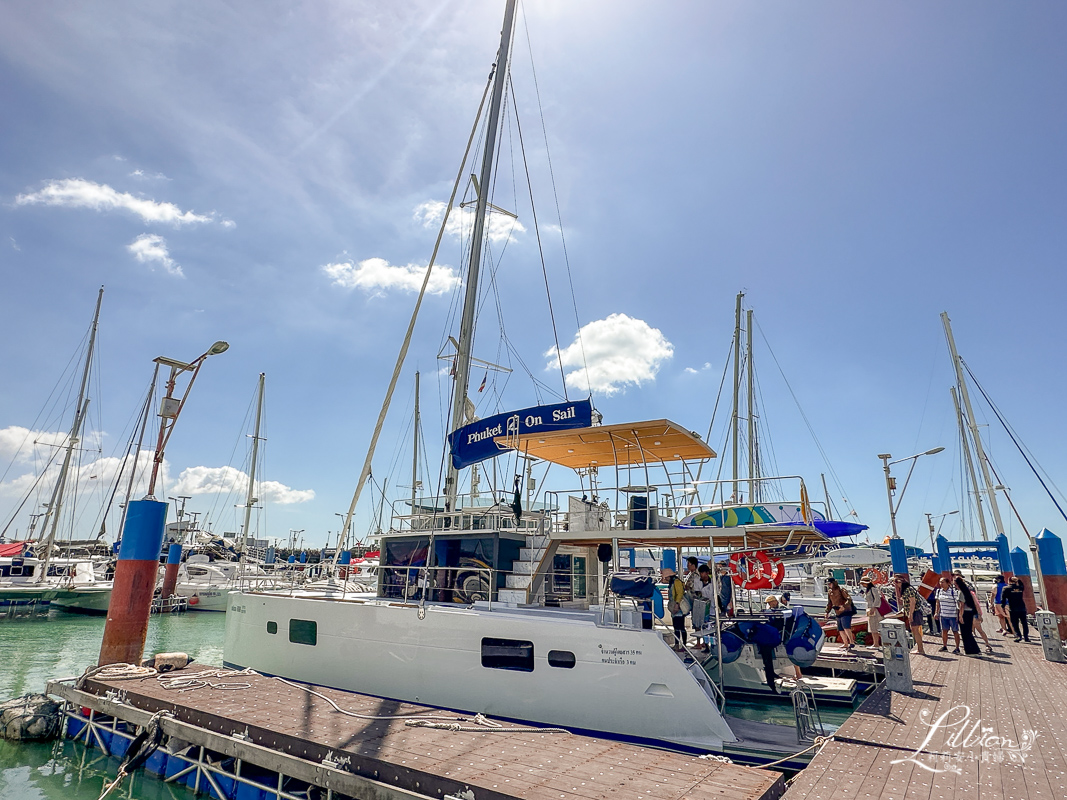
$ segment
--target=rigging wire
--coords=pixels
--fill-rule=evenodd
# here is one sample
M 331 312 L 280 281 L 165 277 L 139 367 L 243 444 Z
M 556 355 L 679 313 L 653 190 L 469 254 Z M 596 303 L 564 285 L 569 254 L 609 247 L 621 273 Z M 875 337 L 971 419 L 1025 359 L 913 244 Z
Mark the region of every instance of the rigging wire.
M 819 440 L 809 419 L 800 404 L 796 395 L 763 330 L 758 321 L 754 320 L 756 326 L 771 356 L 782 377 L 791 396 L 823 460 L 832 479 L 840 492 L 845 495 L 842 483 Z M 850 509 L 850 513 L 854 513 L 854 509 Z
M 565 401 L 569 399 L 566 380 L 551 294 L 544 251 L 533 193 L 532 184 L 518 112 L 518 107 L 514 97 L 514 86 L 509 72 L 508 79 L 513 101 L 512 106 L 519 138 L 519 142 L 529 194 L 533 224 L 545 287 L 549 314 L 561 377 Z
M 1024 459 L 1063 518 L 1067 521 L 1067 515 L 1047 485 L 1022 444 L 1015 434 L 1014 429 L 1010 426 L 977 379 L 966 362 L 961 356 L 960 361 L 976 386 L 1004 428 Z M 1062 493 L 1050 477 L 1050 481 L 1057 492 Z
M 529 55 L 534 91 L 540 118 L 547 162 L 555 207 L 566 271 L 568 279 L 576 327 L 576 336 L 579 346 L 584 372 L 588 375 L 589 371 L 583 338 L 581 334 L 582 328 L 577 306 L 573 277 L 568 253 L 557 188 L 544 115 L 533 55 L 533 49 L 527 17 L 524 12 L 523 23 L 527 41 L 527 51 Z M 590 398 L 593 388 L 589 388 Z

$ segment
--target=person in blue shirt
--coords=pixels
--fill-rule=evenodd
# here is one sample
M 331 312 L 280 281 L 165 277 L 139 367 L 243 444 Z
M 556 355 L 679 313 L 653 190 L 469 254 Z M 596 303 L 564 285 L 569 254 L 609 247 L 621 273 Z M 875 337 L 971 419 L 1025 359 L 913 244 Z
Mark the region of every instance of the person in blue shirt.
M 1013 631 L 1009 619 L 1007 608 L 1007 602 L 1003 595 L 1005 589 L 1007 585 L 1002 574 L 997 576 L 994 593 L 994 611 L 998 621 L 999 627 L 998 633 L 1006 636 L 1013 635 Z

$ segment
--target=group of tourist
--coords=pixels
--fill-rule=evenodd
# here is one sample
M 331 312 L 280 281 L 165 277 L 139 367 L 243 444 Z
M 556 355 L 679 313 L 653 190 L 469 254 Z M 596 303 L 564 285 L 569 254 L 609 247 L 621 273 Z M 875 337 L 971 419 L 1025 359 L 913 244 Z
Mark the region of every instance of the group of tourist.
M 718 581 L 713 581 L 709 565 L 700 563 L 695 557 L 688 557 L 684 577 L 679 577 L 673 568 L 665 567 L 661 570 L 661 578 L 667 585 L 667 610 L 671 616 L 675 639 L 674 646 L 677 651 L 684 651 L 688 642 L 686 619 L 690 618 L 698 648 L 706 652 L 710 649 L 703 635 L 698 633 L 703 630 L 714 616 L 712 603 L 717 603 L 720 615 L 726 615 L 732 601 L 732 582 L 728 574 L 720 574 Z
M 954 654 L 960 654 L 961 642 L 964 656 L 981 656 L 976 634 L 983 639 L 987 653 L 993 653 L 993 647 L 983 627 L 983 608 L 975 586 L 963 577 L 962 571 L 956 569 L 951 577 L 940 577 L 938 588 L 931 595 L 932 607 L 911 584 L 906 575 L 895 575 L 894 582 L 897 610 L 911 631 L 916 644 L 912 654 L 926 655 L 923 637 L 923 621 L 929 615 L 937 619 L 942 642 L 939 652 L 948 651 L 949 633 L 954 637 Z M 990 603 L 1000 625 L 1000 634 L 1029 642 L 1029 628 L 1024 597 L 1024 585 L 1019 577 L 1014 577 L 1008 582 L 998 575 L 996 589 L 990 596 Z M 833 578 L 827 580 L 826 621 L 834 611 L 840 639 L 848 651 L 856 648 L 856 639 L 851 625 L 857 608 L 848 591 Z M 859 580 L 867 610 L 868 626 L 873 646 L 880 646 L 879 624 L 893 609 L 880 589 L 867 575 Z

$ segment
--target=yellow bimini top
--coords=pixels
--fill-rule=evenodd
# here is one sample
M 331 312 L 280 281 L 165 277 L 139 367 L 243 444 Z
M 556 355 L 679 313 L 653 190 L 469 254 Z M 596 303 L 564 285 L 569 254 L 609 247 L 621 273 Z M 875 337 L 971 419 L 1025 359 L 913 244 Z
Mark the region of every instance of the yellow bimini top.
M 597 426 L 541 433 L 494 437 L 501 449 L 514 449 L 526 455 L 576 470 L 647 465 L 669 466 L 673 463 L 708 460 L 716 457 L 716 453 L 699 435 L 669 420 L 659 420 Z M 733 527 L 707 527 L 673 526 L 669 528 L 634 531 L 615 529 L 607 531 L 553 531 L 550 537 L 572 545 L 593 545 L 615 538 L 620 544 L 641 544 L 673 547 L 707 545 L 710 540 L 716 548 L 723 547 L 734 549 L 778 548 L 791 545 L 822 544 L 830 540 L 808 524 L 801 523 L 794 525 L 759 524 Z
M 668 420 L 660 420 L 597 426 L 542 433 L 525 434 L 515 437 L 496 437 L 497 444 L 546 461 L 573 469 L 598 468 L 712 459 L 717 455 L 698 435 Z

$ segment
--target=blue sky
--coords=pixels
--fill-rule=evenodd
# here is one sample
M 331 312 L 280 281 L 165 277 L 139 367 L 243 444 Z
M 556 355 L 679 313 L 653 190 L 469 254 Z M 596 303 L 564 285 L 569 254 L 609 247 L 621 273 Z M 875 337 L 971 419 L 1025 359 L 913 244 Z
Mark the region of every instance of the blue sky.
M 1063 6 L 1055 3 L 641 2 L 523 3 L 513 64 L 518 110 L 531 167 L 561 348 L 572 344 L 579 323 L 599 345 L 593 400 L 608 422 L 664 417 L 706 431 L 732 332 L 734 295 L 743 288 L 760 324 L 756 353 L 768 447 L 780 469 L 817 485 L 826 465 L 762 340 L 765 335 L 847 496 L 876 539 L 886 535 L 888 516 L 879 452 L 902 457 L 939 445 L 947 451 L 921 460 L 900 509 L 899 527 L 910 542 L 925 528 L 924 514 L 960 509 L 959 456 L 948 386 L 953 382 L 938 313 L 948 310 L 964 358 L 1054 480 L 1064 472 L 1062 335 L 1066 94 Z M 0 510 L 6 523 L 35 464 L 25 454 L 8 467 L 25 428 L 42 440 L 71 424 L 59 407 L 33 424 L 88 325 L 97 287 L 105 285 L 93 424 L 103 457 L 121 450 L 159 354 L 189 360 L 224 338 L 231 350 L 207 363 L 169 446 L 166 492 L 197 490 L 188 508 L 213 513 L 217 529 L 234 530 L 234 498 L 206 489 L 242 466 L 249 405 L 259 371 L 267 374 L 266 480 L 275 481 L 257 528 L 272 538 L 302 528 L 308 541 L 322 542 L 347 507 L 414 297 L 409 274 L 427 263 L 436 231 L 426 205 L 446 201 L 497 44 L 502 1 L 427 2 L 2 4 L 0 164 L 0 353 L 6 377 L 0 388 Z M 517 369 L 478 398 L 480 415 L 553 398 L 535 389 L 517 359 L 554 392 L 561 383 L 546 354 L 554 345 L 525 187 L 510 183 L 523 169 L 514 126 L 508 126 L 494 202 L 517 211 L 522 229 L 491 247 L 501 266 L 480 325 L 476 355 Z M 422 370 L 429 480 L 436 480 L 447 377 L 436 358 L 458 301 L 443 270 L 440 294 L 428 297 L 375 466 L 377 480 L 409 484 L 411 372 Z M 1062 521 L 988 411 L 978 411 L 994 460 L 1028 527 L 1064 532 Z M 438 263 L 460 270 L 460 241 L 447 236 Z M 545 165 L 542 113 L 555 177 L 555 197 Z M 366 532 L 372 511 L 363 501 L 355 531 Z M 948 517 L 943 532 L 958 536 L 962 514 Z M 555 225 L 562 219 L 569 275 Z M 500 344 L 497 305 L 511 348 Z

